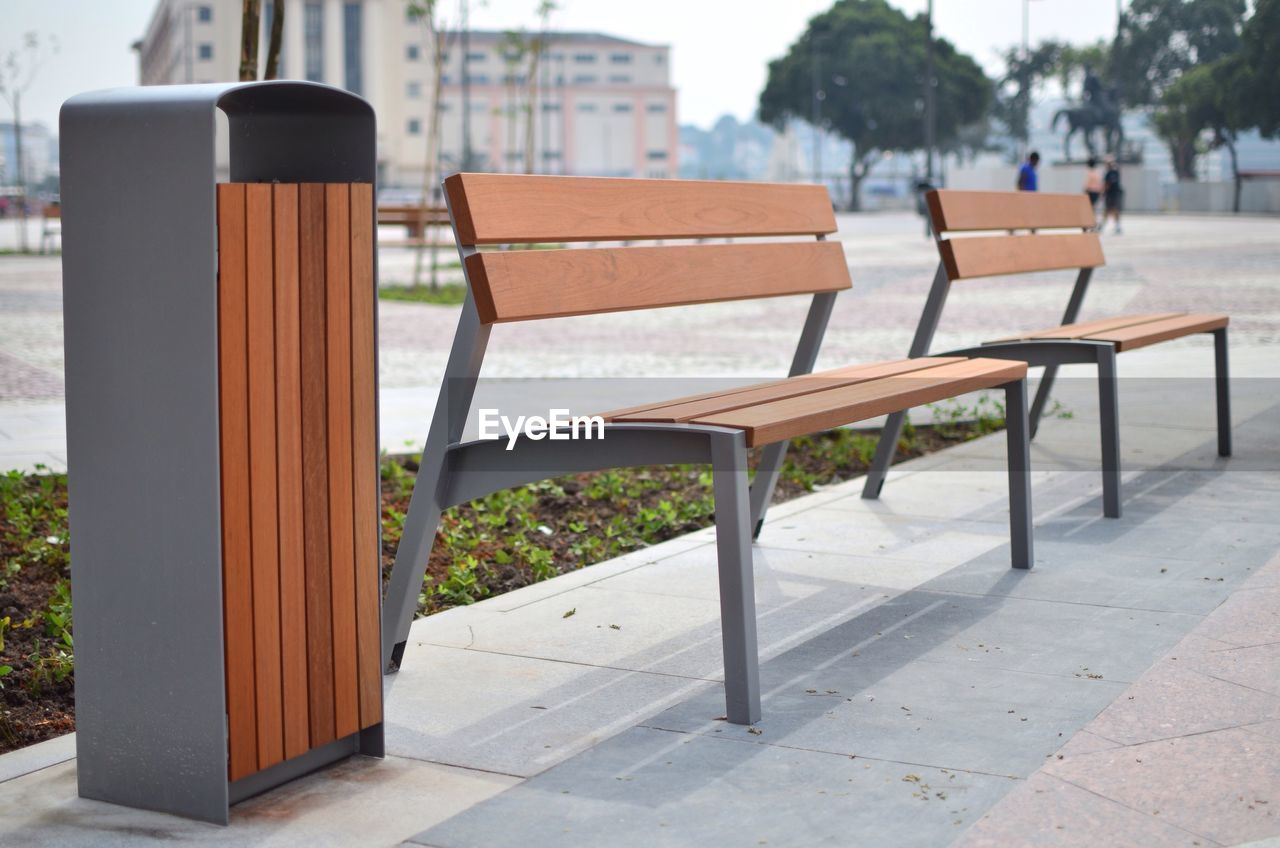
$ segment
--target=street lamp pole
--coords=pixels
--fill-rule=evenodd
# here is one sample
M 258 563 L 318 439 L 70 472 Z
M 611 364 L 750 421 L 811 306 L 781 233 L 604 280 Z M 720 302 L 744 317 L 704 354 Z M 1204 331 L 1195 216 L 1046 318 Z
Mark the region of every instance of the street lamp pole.
M 928 0 L 926 15 L 925 89 L 925 115 L 926 181 L 932 184 L 934 171 L 935 124 L 936 115 L 935 108 L 935 78 L 933 32 L 932 28 L 933 0 Z

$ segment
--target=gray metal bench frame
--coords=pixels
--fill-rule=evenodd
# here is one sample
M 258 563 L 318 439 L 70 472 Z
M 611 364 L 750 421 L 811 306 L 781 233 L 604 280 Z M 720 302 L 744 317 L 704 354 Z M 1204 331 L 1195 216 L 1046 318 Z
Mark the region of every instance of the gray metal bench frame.
M 940 353 L 929 352 L 952 283 L 944 263 L 940 261 L 908 354 L 910 358 L 926 356 L 976 356 L 1025 361 L 1029 366 L 1045 368 L 1029 413 L 1030 437 L 1034 439 L 1059 367 L 1066 364 L 1095 363 L 1098 377 L 1104 517 L 1119 518 L 1122 514 L 1117 352 L 1117 346 L 1110 342 L 1081 339 L 1035 339 L 993 342 Z M 1232 454 L 1227 333 L 1226 327 L 1210 331 L 1214 337 L 1218 456 L 1228 457 Z M 880 437 L 870 470 L 865 480 L 862 498 L 878 499 L 892 461 L 905 419 L 905 412 L 890 414 Z M 1063 326 L 1076 322 L 1092 277 L 1093 268 L 1080 268 L 1061 322 Z M 935 244 L 943 239 L 935 227 L 933 231 Z
M 742 430 L 697 424 L 607 423 L 603 439 L 570 441 L 522 440 L 510 451 L 503 442 L 491 440 L 461 442 L 492 326 L 481 322 L 473 297 L 466 259 L 477 251 L 458 236 L 456 218 L 450 209 L 467 291 L 427 439 L 384 602 L 382 648 L 388 674 L 400 667 L 442 511 L 493 492 L 570 473 L 653 464 L 708 464 L 712 465 L 727 720 L 736 724 L 752 724 L 761 714 L 751 541 L 759 529 L 781 470 L 787 441 L 766 445 L 753 486 L 748 486 L 747 440 Z M 1033 562 L 1027 393 L 1025 378 L 1003 385 L 1010 424 L 1007 437 L 1012 561 L 1015 568 L 1029 568 Z M 837 292 L 814 293 L 788 374 L 794 377 L 812 372 Z

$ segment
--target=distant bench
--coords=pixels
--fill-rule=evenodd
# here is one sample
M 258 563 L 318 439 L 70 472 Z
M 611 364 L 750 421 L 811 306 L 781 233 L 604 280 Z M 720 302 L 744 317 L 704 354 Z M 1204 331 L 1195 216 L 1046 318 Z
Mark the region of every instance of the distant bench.
M 1231 432 L 1228 376 L 1227 315 L 1175 312 L 1132 314 L 1078 323 L 1079 314 L 1094 268 L 1106 264 L 1093 212 L 1086 195 L 934 190 L 925 199 L 941 259 L 908 356 L 927 356 L 952 282 L 977 278 L 1057 270 L 1077 270 L 1077 278 L 1060 325 L 989 341 L 981 345 L 940 354 L 1014 359 L 1045 368 L 1029 416 L 1033 439 L 1060 365 L 1089 362 L 1097 365 L 1100 404 L 1104 516 L 1121 516 L 1119 425 L 1116 357 L 1119 353 L 1195 334 L 1208 333 L 1214 336 L 1218 455 L 1231 456 Z M 889 418 L 864 486 L 863 497 L 878 498 L 903 422 L 901 413 Z M 997 235 L 949 237 L 981 231 L 1001 232 Z
M 401 244 L 408 246 L 416 246 L 427 243 L 426 236 L 429 227 L 447 227 L 451 225 L 447 207 L 411 205 L 380 205 L 377 209 L 377 222 L 379 226 L 402 226 L 406 228 L 407 238 Z
M 726 697 L 728 721 L 746 725 L 761 717 L 751 544 L 763 521 L 789 439 L 986 388 L 1006 391 L 1012 565 L 1029 568 L 1032 556 L 1025 363 L 997 359 L 956 357 L 916 358 L 811 373 L 836 295 L 851 285 L 842 246 L 822 239 L 837 229 L 827 192 L 821 186 L 477 174 L 458 174 L 444 182 L 468 290 L 425 447 L 384 605 L 382 653 L 389 670 L 399 668 L 442 510 L 495 491 L 569 473 L 651 464 L 696 463 L 712 465 Z M 497 323 L 799 294 L 813 295 L 787 379 L 639 405 L 607 413 L 603 440 L 521 440 L 509 451 L 504 441 L 461 441 L 491 329 Z M 640 241 L 764 236 L 811 236 L 818 240 L 477 252 L 477 245 Z M 765 448 L 753 484 L 748 488 L 747 450 Z M 574 341 L 564 334 L 555 343 L 571 351 Z

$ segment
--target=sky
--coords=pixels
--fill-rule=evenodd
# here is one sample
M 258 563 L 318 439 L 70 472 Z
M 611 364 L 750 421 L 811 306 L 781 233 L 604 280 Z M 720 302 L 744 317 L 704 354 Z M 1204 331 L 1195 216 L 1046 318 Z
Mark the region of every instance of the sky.
M 649 0 L 638 3 L 616 0 L 559 0 L 550 25 L 556 29 L 596 31 L 672 47 L 672 81 L 678 92 L 678 121 L 707 127 L 724 113 L 746 120 L 754 113 L 769 59 L 778 58 L 803 31 L 808 20 L 831 5 L 831 0 Z M 130 44 L 141 36 L 157 0 L 0 0 L 0 58 L 19 45 L 22 34 L 31 31 L 58 39 L 61 51 L 49 57 L 23 101 L 23 119 L 55 126 L 61 102 L 85 90 L 137 84 L 137 65 Z M 1023 3 L 1028 3 L 1031 43 L 1050 38 L 1082 44 L 1114 36 L 1117 0 L 934 0 L 935 31 L 973 57 L 992 74 L 1000 70 L 999 51 L 1021 42 Z M 472 0 L 471 25 L 477 28 L 536 28 L 536 0 Z M 923 11 L 928 0 L 889 0 L 911 16 Z M 456 3 L 443 0 L 442 9 L 456 21 Z M 0 120 L 12 119 L 0 102 Z

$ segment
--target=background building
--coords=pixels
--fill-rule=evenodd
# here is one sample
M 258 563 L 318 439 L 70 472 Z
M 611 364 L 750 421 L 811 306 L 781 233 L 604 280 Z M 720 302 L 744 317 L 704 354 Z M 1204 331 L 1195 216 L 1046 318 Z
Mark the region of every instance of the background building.
M 661 177 L 676 176 L 678 148 L 675 93 L 670 84 L 669 49 L 591 32 L 558 32 L 514 36 L 493 30 L 446 34 L 441 77 L 439 159 L 444 173 L 463 168 L 494 171 Z M 265 63 L 265 32 L 278 1 L 286 11 L 282 56 L 283 77 L 328 83 L 364 96 L 377 109 L 379 165 L 383 186 L 421 187 L 428 154 L 434 74 L 432 43 L 423 24 L 410 17 L 407 0 L 263 0 L 263 57 Z M 160 0 L 137 50 L 142 85 L 231 81 L 238 77 L 241 1 L 233 0 Z M 542 44 L 532 82 L 532 48 Z

